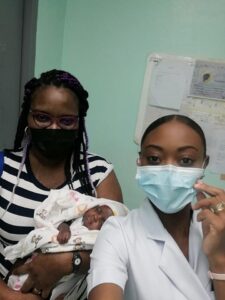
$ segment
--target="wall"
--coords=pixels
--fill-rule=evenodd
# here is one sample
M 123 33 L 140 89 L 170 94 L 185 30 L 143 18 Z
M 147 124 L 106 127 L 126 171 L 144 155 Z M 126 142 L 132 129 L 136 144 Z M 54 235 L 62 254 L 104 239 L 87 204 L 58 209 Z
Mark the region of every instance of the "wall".
M 39 0 L 38 11 L 37 31 L 36 42 L 36 50 L 35 71 L 35 75 L 39 76 L 41 72 L 50 69 L 57 68 L 61 68 L 62 60 L 63 41 L 64 31 L 65 14 L 66 10 L 67 2 L 66 0 Z
M 136 207 L 144 196 L 137 186 L 135 179 L 136 166 L 135 162 L 138 154 L 138 148 L 133 141 L 139 102 L 147 57 L 150 53 L 158 52 L 197 57 L 225 59 L 225 43 L 223 37 L 225 29 L 225 0 L 217 0 L 216 4 L 209 0 L 122 0 L 70 0 L 64 1 L 40 0 L 37 52 L 37 72 L 54 64 L 70 71 L 78 77 L 89 92 L 90 107 L 87 123 L 90 141 L 90 150 L 106 157 L 113 162 L 117 174 L 122 187 L 125 201 L 130 208 Z M 61 5 L 65 14 L 65 23 L 56 24 L 56 18 L 50 14 L 53 5 L 59 15 Z M 58 28 L 60 34 L 51 36 L 52 44 L 48 41 L 44 44 L 47 37 L 46 28 L 50 25 Z M 208 174 L 205 180 L 221 187 L 225 185 L 216 175 Z M 54 50 L 58 53 L 58 57 L 51 57 Z M 46 9 L 51 9 L 47 14 Z

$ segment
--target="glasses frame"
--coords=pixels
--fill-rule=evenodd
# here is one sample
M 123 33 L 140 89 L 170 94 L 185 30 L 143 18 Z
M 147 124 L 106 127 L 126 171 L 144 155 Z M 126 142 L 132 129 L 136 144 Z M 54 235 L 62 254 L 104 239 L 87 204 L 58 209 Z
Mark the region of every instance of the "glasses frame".
M 74 129 L 78 126 L 79 122 L 79 116 L 77 115 L 63 115 L 56 117 L 53 116 L 47 113 L 41 111 L 35 110 L 30 109 L 29 112 L 30 113 L 35 124 L 38 128 L 44 129 L 50 126 L 54 123 L 56 123 L 59 128 L 64 129 Z M 49 119 L 49 123 L 42 126 L 41 123 L 35 117 L 36 114 L 47 116 Z M 73 125 L 66 126 L 68 125 L 64 125 L 59 121 L 63 118 L 65 118 L 68 117 L 75 120 Z

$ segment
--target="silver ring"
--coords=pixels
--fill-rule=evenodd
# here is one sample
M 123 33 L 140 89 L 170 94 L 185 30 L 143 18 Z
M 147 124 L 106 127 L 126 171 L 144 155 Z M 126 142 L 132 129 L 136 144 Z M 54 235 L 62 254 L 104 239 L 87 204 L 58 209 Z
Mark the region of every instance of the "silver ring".
M 41 295 L 42 293 L 42 291 L 36 288 L 33 288 L 33 293 L 37 295 Z
M 212 206 L 209 208 L 211 212 L 215 214 L 219 212 L 224 210 L 225 208 L 225 201 L 224 203 L 223 201 L 218 203 L 214 206 Z

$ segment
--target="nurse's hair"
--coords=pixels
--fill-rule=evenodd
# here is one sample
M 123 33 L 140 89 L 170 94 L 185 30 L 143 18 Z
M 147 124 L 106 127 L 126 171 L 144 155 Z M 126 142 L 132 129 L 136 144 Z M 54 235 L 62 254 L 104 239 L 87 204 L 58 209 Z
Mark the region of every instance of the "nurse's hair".
M 88 92 L 83 87 L 77 78 L 68 72 L 54 69 L 43 73 L 39 78 L 34 77 L 25 84 L 23 101 L 14 142 L 14 149 L 15 151 L 21 148 L 25 148 L 30 142 L 28 138 L 27 139 L 26 129 L 28 125 L 28 118 L 33 98 L 40 88 L 44 88 L 49 86 L 53 86 L 59 88 L 66 88 L 73 92 L 73 94 L 78 98 L 79 118 L 79 123 L 78 136 L 76 139 L 73 151 L 72 172 L 71 171 L 71 162 L 68 161 L 65 168 L 65 174 L 68 182 L 72 181 L 74 174 L 80 180 L 82 192 L 86 194 L 92 195 L 95 190 L 90 177 L 90 173 L 88 165 L 87 153 L 88 147 L 88 138 L 85 125 L 85 118 L 89 105 L 87 100 L 88 96 Z M 26 154 L 24 150 L 23 160 L 25 158 Z
M 159 118 L 149 125 L 145 131 L 142 137 L 141 141 L 141 145 L 142 145 L 147 135 L 152 131 L 162 125 L 166 123 L 168 123 L 174 120 L 175 120 L 184 124 L 185 124 L 194 130 L 200 137 L 202 141 L 204 152 L 204 157 L 206 157 L 206 140 L 205 135 L 201 127 L 193 120 L 185 115 L 171 114 L 172 115 L 167 115 Z

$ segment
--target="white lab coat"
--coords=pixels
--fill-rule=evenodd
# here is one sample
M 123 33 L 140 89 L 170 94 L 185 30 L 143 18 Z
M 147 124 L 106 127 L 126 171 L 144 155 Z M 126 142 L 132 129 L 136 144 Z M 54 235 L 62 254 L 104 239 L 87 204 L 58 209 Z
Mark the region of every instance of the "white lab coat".
M 100 232 L 92 254 L 91 269 L 88 278 L 88 292 L 98 284 L 110 282 L 118 285 L 124 290 L 125 300 L 206 300 L 215 299 L 214 294 L 211 290 L 212 284 L 207 274 L 208 270 L 208 264 L 207 259 L 202 251 L 202 233 L 200 223 L 197 223 L 195 212 L 190 226 L 189 243 L 189 262 L 184 256 L 177 244 L 163 226 L 157 215 L 147 199 L 139 209 L 132 210 L 127 217 L 121 218 L 111 218 L 107 220 Z

